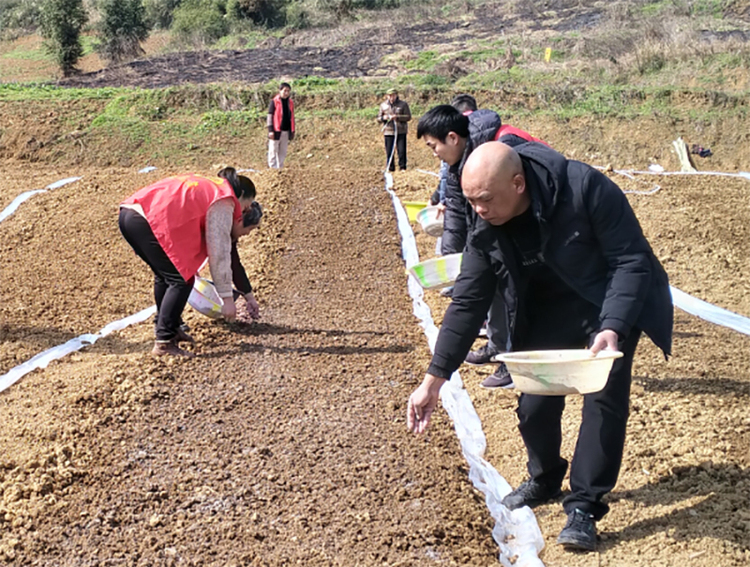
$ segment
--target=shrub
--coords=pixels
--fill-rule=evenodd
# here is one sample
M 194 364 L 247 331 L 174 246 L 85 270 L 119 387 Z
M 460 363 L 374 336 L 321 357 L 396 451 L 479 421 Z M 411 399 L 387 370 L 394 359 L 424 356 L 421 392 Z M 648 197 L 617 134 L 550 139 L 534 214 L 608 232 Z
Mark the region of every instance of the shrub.
M 195 44 L 209 44 L 216 41 L 228 33 L 228 26 L 222 8 L 222 3 L 212 0 L 186 0 L 174 11 L 171 29 L 176 39 L 181 42 Z
M 373 10 L 385 9 L 389 8 L 393 8 L 401 6 L 402 2 L 399 0 L 352 0 L 353 8 L 363 8 Z
M 299 29 L 322 25 L 327 25 L 347 19 L 354 19 L 356 10 L 361 9 L 375 10 L 398 7 L 406 3 L 399 0 L 291 0 L 287 3 L 286 12 L 287 25 Z M 236 0 L 241 2 L 246 0 Z
M 0 0 L 0 32 L 7 32 L 11 30 L 34 30 L 39 26 L 41 19 L 41 12 L 42 0 Z
M 144 53 L 140 43 L 148 37 L 149 28 L 146 22 L 145 8 L 141 0 L 104 0 L 100 8 L 101 12 L 101 19 L 97 26 L 101 40 L 98 50 L 109 61 L 116 62 L 137 57 Z
M 286 11 L 288 0 L 228 0 L 226 4 L 226 10 L 228 18 L 235 21 L 246 20 L 251 20 L 254 24 L 263 25 L 269 27 L 279 27 L 285 25 L 287 20 Z
M 144 0 L 144 5 L 147 21 L 152 28 L 168 29 L 171 25 L 173 20 L 173 11 L 181 5 L 181 0 Z
M 47 50 L 54 58 L 66 77 L 74 71 L 76 63 L 83 53 L 83 48 L 80 38 L 80 33 L 88 18 L 81 0 L 45 0 L 42 9 L 42 17 L 41 22 L 42 34 L 46 41 L 45 45 Z

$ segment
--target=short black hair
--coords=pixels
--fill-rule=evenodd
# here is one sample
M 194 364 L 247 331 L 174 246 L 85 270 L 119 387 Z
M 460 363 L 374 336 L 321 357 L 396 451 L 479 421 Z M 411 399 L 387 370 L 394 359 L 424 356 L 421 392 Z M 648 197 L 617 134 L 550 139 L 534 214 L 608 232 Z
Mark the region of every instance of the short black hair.
M 471 95 L 463 93 L 455 96 L 451 102 L 451 105 L 461 112 L 474 111 L 478 110 L 476 99 Z
M 291 87 L 292 88 L 290 84 L 286 82 L 281 82 L 280 85 L 279 90 L 281 90 L 285 88 L 289 88 L 291 91 Z
M 429 110 L 419 121 L 417 128 L 417 138 L 419 139 L 425 136 L 430 136 L 442 142 L 444 142 L 448 134 L 452 132 L 463 138 L 469 138 L 469 119 L 451 105 L 439 105 Z

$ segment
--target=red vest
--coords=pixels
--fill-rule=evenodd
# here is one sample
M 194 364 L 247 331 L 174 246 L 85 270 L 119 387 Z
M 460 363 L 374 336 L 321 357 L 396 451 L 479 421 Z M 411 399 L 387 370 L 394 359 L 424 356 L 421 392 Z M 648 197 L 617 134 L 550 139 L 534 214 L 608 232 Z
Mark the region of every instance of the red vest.
M 508 135 L 514 135 L 519 137 L 527 141 L 532 142 L 538 142 L 550 146 L 546 142 L 540 139 L 536 138 L 532 136 L 528 133 L 522 130 L 507 124 L 503 124 L 499 129 L 496 134 L 494 140 L 497 141 L 501 136 Z
M 283 104 L 281 101 L 281 96 L 277 94 L 274 98 L 273 130 L 276 132 L 280 132 L 283 115 Z M 292 100 L 289 96 L 288 103 L 290 116 L 291 132 L 295 132 L 294 105 Z
M 234 204 L 234 220 L 241 218 L 240 204 L 228 182 L 221 178 L 208 178 L 193 174 L 189 174 L 160 180 L 140 190 L 121 203 L 130 205 L 139 204 L 142 208 L 146 219 L 163 250 L 186 281 L 196 274 L 208 256 L 206 240 L 206 216 L 209 207 L 218 200 L 225 198 L 231 198 Z

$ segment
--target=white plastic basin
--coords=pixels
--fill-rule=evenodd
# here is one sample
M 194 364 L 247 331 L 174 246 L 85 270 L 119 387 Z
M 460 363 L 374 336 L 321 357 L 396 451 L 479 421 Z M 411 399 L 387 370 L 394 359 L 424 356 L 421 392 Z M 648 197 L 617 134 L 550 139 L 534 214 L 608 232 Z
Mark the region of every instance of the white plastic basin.
M 429 289 L 451 285 L 456 279 L 460 272 L 462 253 L 457 253 L 430 259 L 414 265 L 406 271 L 413 276 L 424 289 Z
M 427 206 L 417 213 L 416 218 L 419 223 L 426 234 L 435 237 L 441 236 L 443 232 L 443 216 L 438 217 L 439 206 Z
M 624 353 L 617 351 L 600 351 L 596 356 L 592 356 L 590 351 L 585 349 L 574 349 L 570 350 L 547 350 L 504 353 L 497 358 L 505 363 L 517 390 L 527 394 L 546 395 L 586 394 L 600 391 L 606 385 L 610 371 L 615 359 L 622 357 Z
M 208 317 L 216 319 L 222 317 L 221 310 L 223 303 L 214 286 L 211 282 L 196 275 L 193 288 L 188 299 L 188 304 L 200 313 Z

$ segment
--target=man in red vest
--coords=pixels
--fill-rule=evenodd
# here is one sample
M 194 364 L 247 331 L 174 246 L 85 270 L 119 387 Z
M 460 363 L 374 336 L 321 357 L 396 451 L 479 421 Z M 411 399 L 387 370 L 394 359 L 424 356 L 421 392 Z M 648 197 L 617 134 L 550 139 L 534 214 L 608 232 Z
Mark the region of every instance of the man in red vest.
M 295 130 L 294 105 L 290 96 L 292 87 L 287 83 L 282 81 L 278 94 L 271 100 L 268 111 L 267 122 L 269 144 L 268 149 L 268 168 L 281 169 L 285 160 L 289 142 L 294 139 Z

